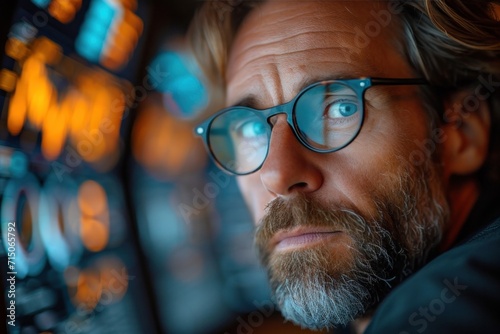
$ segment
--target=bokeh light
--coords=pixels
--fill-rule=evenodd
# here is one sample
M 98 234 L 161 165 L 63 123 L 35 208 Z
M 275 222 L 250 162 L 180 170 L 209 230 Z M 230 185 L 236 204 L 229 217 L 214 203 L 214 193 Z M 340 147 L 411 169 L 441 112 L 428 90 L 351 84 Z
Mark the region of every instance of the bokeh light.
M 109 242 L 109 210 L 107 196 L 105 191 L 99 183 L 89 180 L 81 184 L 78 193 L 78 202 L 81 213 L 80 224 L 80 234 L 83 245 L 89 250 L 93 252 L 97 252 L 103 250 Z

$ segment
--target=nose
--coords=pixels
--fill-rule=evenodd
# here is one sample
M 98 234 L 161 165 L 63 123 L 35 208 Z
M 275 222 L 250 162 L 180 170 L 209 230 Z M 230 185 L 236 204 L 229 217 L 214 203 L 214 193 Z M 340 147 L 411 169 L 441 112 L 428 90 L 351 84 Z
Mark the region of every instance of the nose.
M 267 158 L 259 172 L 261 181 L 265 188 L 275 196 L 289 197 L 296 193 L 311 193 L 319 189 L 323 182 L 323 175 L 318 165 L 314 163 L 313 156 L 319 154 L 311 151 L 301 144 L 294 134 L 292 129 L 286 119 L 286 115 L 281 114 L 276 116 L 272 123 L 274 124 L 269 145 L 269 150 Z

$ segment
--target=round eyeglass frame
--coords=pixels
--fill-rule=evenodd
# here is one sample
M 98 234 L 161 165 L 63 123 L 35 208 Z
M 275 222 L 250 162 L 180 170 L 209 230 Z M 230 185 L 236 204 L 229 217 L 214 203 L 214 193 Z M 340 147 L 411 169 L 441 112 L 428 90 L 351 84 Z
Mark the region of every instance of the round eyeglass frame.
M 303 146 L 316 153 L 332 153 L 340 150 L 351 144 L 358 136 L 364 123 L 365 107 L 364 95 L 367 89 L 373 86 L 380 85 L 427 85 L 428 81 L 422 78 L 367 78 L 345 79 L 337 79 L 320 81 L 307 86 L 303 89 L 289 102 L 266 109 L 256 109 L 244 106 L 232 106 L 221 110 L 210 117 L 195 127 L 195 135 L 201 136 L 204 142 L 205 146 L 211 157 L 221 169 L 231 174 L 241 176 L 248 175 L 254 173 L 260 169 L 266 160 L 269 153 L 269 143 L 267 146 L 266 153 L 263 160 L 257 167 L 250 171 L 242 173 L 233 170 L 221 162 L 211 148 L 210 139 L 210 131 L 212 123 L 221 115 L 236 110 L 247 110 L 253 113 L 260 113 L 271 127 L 271 131 L 269 137 L 272 133 L 272 126 L 268 119 L 279 114 L 286 114 L 288 123 L 292 129 L 294 135 Z M 332 149 L 319 149 L 309 144 L 302 136 L 296 121 L 295 110 L 296 103 L 303 94 L 315 87 L 321 85 L 329 85 L 337 83 L 344 85 L 352 89 L 357 95 L 361 102 L 361 120 L 357 131 L 353 134 L 352 138 L 343 145 Z

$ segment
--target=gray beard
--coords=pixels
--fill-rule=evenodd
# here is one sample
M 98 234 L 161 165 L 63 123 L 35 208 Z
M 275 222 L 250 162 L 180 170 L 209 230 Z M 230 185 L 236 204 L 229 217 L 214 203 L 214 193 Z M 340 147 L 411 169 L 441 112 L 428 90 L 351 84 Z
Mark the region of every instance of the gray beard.
M 440 242 L 444 222 L 447 218 L 449 210 L 443 193 L 437 185 L 431 186 L 435 173 L 426 166 L 421 168 L 422 175 L 411 175 L 407 170 L 398 176 L 390 193 L 384 196 L 374 196 L 378 213 L 377 217 L 364 217 L 360 214 L 348 209 L 327 209 L 301 196 L 294 200 L 286 201 L 279 198 L 269 204 L 267 213 L 257 231 L 256 241 L 262 262 L 267 268 L 274 299 L 285 318 L 303 327 L 316 330 L 346 324 L 376 307 L 392 288 L 427 260 L 428 254 Z M 267 251 L 267 242 L 278 230 L 304 224 L 313 226 L 322 226 L 334 224 L 350 234 L 355 243 L 350 250 L 353 260 L 346 268 L 331 262 L 331 254 L 326 245 L 278 254 Z

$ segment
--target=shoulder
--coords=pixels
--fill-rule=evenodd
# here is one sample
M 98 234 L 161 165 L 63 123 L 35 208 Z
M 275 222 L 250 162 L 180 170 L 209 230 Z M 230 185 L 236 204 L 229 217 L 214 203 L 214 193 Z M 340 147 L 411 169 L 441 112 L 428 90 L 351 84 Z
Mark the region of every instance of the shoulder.
M 468 241 L 450 250 L 436 258 L 396 288 L 379 306 L 366 333 L 475 333 L 480 329 L 481 333 L 496 333 L 500 327 L 500 218 L 495 221 Z

